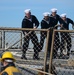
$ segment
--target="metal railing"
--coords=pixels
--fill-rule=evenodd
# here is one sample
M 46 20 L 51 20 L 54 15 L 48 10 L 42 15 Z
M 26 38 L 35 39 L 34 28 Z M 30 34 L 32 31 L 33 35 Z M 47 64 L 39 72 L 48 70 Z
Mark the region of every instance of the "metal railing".
M 19 68 L 20 66 L 22 71 L 24 71 L 25 70 L 29 72 L 31 72 L 27 74 L 30 75 L 30 73 L 31 73 L 36 75 L 40 73 L 43 74 L 53 75 L 51 74 L 58 75 L 65 75 L 69 73 L 71 75 L 73 75 L 74 74 L 73 69 L 74 69 L 74 65 L 73 62 L 74 62 L 73 58 L 73 54 L 70 52 L 73 52 L 74 38 L 74 31 L 72 30 L 57 30 L 53 29 L 55 30 L 49 29 L 28 29 L 22 28 L 24 29 L 18 28 L 0 28 L 1 42 L 0 52 L 1 51 L 11 51 L 15 57 L 17 61 L 16 60 L 16 64 Z M 28 58 L 27 60 L 23 59 L 21 59 L 22 53 L 22 49 L 23 43 L 26 47 L 27 41 L 25 45 L 24 43 L 25 39 L 30 41 L 29 43 L 29 47 L 27 47 L 29 48 L 23 47 L 27 49 L 26 53 L 26 57 Z M 33 58 L 34 50 L 34 45 L 36 48 L 35 50 L 40 49 L 39 54 L 40 60 L 34 60 Z M 51 52 L 49 56 L 48 51 L 50 48 L 50 43 L 51 45 Z M 69 48 L 70 50 L 69 52 L 70 56 L 67 56 L 67 51 Z M 28 32 L 24 35 L 23 36 L 23 32 Z M 37 36 L 36 39 L 34 38 L 35 34 Z M 42 41 L 41 40 L 41 39 L 45 41 L 44 42 Z M 52 41 L 50 42 L 49 40 L 51 39 Z M 42 42 L 40 45 L 40 41 Z M 63 53 L 63 55 L 60 54 Z M 62 43 L 63 41 L 63 45 Z M 43 46 L 42 44 L 43 42 Z M 64 52 L 65 50 L 66 52 Z
M 31 69 L 36 67 L 37 73 L 39 70 L 37 69 L 43 69 L 43 71 L 40 71 L 46 73 L 45 70 L 47 69 L 43 66 L 46 66 L 47 62 L 46 64 L 47 57 L 46 59 L 47 52 L 48 40 L 49 36 L 48 36 L 49 34 L 50 33 L 46 31 L 50 31 L 49 30 L 43 29 L 28 29 L 14 28 L 0 28 L 0 29 L 2 33 L 2 48 L 0 48 L 0 51 L 11 51 L 15 57 L 16 59 L 17 57 L 16 61 L 17 59 L 17 64 L 20 64 L 20 66 L 24 64 L 23 63 L 27 65 L 25 68 L 27 67 L 27 68 Z M 32 46 L 31 48 L 28 48 L 26 55 L 28 59 L 29 60 L 25 60 L 25 61 L 21 59 L 22 53 L 22 46 L 24 42 L 24 37 L 25 39 L 28 35 L 30 37 L 32 34 L 34 38 L 34 34 L 31 33 L 35 31 L 36 36 L 37 34 L 38 40 L 38 44 L 40 42 L 40 38 L 38 37 L 40 37 L 40 33 L 42 32 L 46 32 L 47 35 L 46 38 L 46 42 L 44 42 L 45 44 L 44 43 L 45 47 L 43 49 L 38 47 L 41 46 L 39 44 L 37 47 L 37 45 L 36 42 L 34 42 L 33 41 L 36 40 L 31 38 L 30 38 L 32 41 L 29 46 L 31 46 L 32 45 Z M 38 50 L 38 48 L 43 50 L 41 51 L 39 51 L 40 60 L 34 60 L 33 57 L 34 52 L 33 49 L 34 51 L 33 46 L 34 43 L 35 44 L 36 46 L 35 46 Z M 25 35 L 23 35 L 22 31 L 26 31 L 24 32 L 28 31 L 30 32 Z
M 52 69 L 51 69 L 53 65 L 55 65 L 53 66 L 57 69 L 56 70 L 57 75 L 67 75 L 65 74 L 69 75 L 73 75 L 74 73 L 74 66 L 73 61 L 74 63 L 73 54 L 72 55 L 71 51 L 74 51 L 73 47 L 74 49 L 73 45 L 74 47 L 74 36 L 73 38 L 74 34 L 74 30 L 55 30 L 53 31 L 52 44 L 51 51 L 49 65 L 50 65 L 49 68 L 49 73 L 53 72 L 52 71 Z M 57 33 L 59 33 L 60 38 L 59 36 L 60 41 L 60 45 L 56 50 L 56 47 L 54 46 L 59 46 L 57 44 L 59 41 L 56 40 L 59 40 L 54 38 L 58 37 L 58 35 L 54 35 Z

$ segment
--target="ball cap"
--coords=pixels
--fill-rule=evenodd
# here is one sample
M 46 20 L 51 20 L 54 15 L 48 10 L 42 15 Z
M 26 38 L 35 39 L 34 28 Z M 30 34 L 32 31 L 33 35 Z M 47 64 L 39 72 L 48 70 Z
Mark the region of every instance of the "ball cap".
M 66 17 L 66 13 L 62 14 L 61 13 L 60 17 Z
M 57 9 L 56 8 L 52 8 L 51 11 L 52 12 L 57 12 Z
M 31 9 L 28 9 L 24 10 L 25 13 L 27 13 L 31 12 Z
M 49 12 L 45 12 L 44 11 L 43 16 L 50 16 L 50 13 Z

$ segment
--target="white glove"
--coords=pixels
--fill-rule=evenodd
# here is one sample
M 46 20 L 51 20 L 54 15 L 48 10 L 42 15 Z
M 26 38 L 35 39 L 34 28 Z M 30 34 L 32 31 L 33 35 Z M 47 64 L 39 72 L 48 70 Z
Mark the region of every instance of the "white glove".
M 34 30 L 35 29 L 38 27 L 34 26 Z
M 60 24 L 61 29 L 63 26 L 63 24 Z
M 74 25 L 72 25 L 73 31 L 74 29 Z

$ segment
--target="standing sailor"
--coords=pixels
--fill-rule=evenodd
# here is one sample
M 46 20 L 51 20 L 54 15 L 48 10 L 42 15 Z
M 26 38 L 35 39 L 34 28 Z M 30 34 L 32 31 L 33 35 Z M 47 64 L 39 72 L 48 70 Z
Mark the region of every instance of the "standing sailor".
M 71 41 L 71 37 L 69 33 L 65 32 L 61 32 L 61 44 L 60 48 L 61 52 L 60 51 L 61 55 L 60 55 L 62 58 L 63 54 L 63 50 L 65 47 L 65 42 L 67 45 L 67 54 L 68 58 L 70 54 L 71 45 L 72 47 Z M 61 25 L 62 23 L 61 28 L 63 30 L 69 30 L 69 24 L 72 24 L 73 27 L 74 25 L 73 19 L 72 21 L 70 18 L 67 18 L 65 13 L 60 15 L 63 21 L 61 21 Z
M 54 58 L 58 57 L 58 56 L 57 52 L 60 47 L 60 41 L 58 32 L 55 33 L 54 46 L 54 55 L 53 53 L 54 57 L 53 55 Z M 55 26 L 59 23 L 58 22 L 60 23 L 61 22 L 61 18 L 57 13 L 57 9 L 56 8 L 52 8 L 51 11 L 51 17 L 55 18 L 54 19 L 54 26 Z M 57 29 L 58 27 L 54 27 Z
M 44 18 L 42 19 L 41 24 L 41 29 L 47 29 L 53 27 L 54 27 L 53 20 L 54 22 L 54 18 L 50 17 L 50 13 L 48 12 L 44 12 L 46 13 L 43 13 Z M 47 32 L 42 31 L 41 34 L 40 39 L 41 49 L 41 51 L 44 45 L 44 41 L 47 35 Z M 48 47 L 48 55 L 50 55 L 51 46 L 52 38 L 52 32 L 51 30 L 49 34 Z
M 28 49 L 30 38 L 34 46 L 33 50 L 34 48 L 34 52 L 33 59 L 37 59 L 38 61 L 39 57 L 38 58 L 39 54 L 39 46 L 38 39 L 34 31 L 32 31 L 29 35 L 24 38 L 24 42 L 22 51 L 23 53 L 21 58 L 24 59 L 22 58 L 27 59 L 26 56 L 26 52 Z M 30 9 L 26 9 L 25 12 L 25 16 L 23 20 L 22 21 L 22 28 L 31 28 L 35 29 L 39 26 L 39 22 L 35 16 L 31 14 L 31 10 Z M 23 32 L 24 36 L 31 31 L 26 31 L 24 30 Z

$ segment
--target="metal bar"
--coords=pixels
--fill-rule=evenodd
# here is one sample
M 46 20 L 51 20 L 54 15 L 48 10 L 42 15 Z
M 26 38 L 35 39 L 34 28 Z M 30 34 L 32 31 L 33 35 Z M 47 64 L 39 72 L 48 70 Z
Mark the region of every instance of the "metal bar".
M 58 32 L 67 32 L 74 33 L 74 30 L 56 30 L 56 29 L 53 31 Z
M 49 75 L 49 73 L 39 70 L 34 68 L 34 69 L 26 66 L 23 64 L 19 64 L 15 63 L 15 64 L 24 68 L 27 68 L 34 71 L 38 72 Z M 52 75 L 51 73 L 50 75 Z
M 23 41 L 22 36 L 22 32 L 20 32 L 20 39 L 21 39 L 20 43 L 20 47 L 22 47 L 22 39 Z
M 36 31 L 48 31 L 48 29 L 39 29 L 27 28 L 0 28 L 0 30 L 20 30 L 18 31 L 25 30 Z
M 0 48 L 2 48 L 2 31 L 0 31 Z
M 1 33 L 1 49 L 2 47 L 2 31 Z
M 45 51 L 44 62 L 44 71 L 46 71 L 46 67 L 47 61 L 47 55 L 48 45 L 49 35 L 49 31 L 48 29 L 47 34 L 46 44 Z
M 16 30 L 22 31 L 20 30 L 25 30 L 38 31 L 48 31 L 48 29 L 39 29 L 27 28 L 1 28 L 0 26 L 0 30 L 15 30 L 18 31 Z M 56 30 L 56 29 L 53 31 L 60 32 L 74 32 L 74 30 Z
M 3 30 L 6 32 L 12 33 L 10 32 L 15 33 L 15 32 L 18 33 L 22 32 L 22 31 L 10 30 Z
M 53 53 L 53 49 L 54 41 L 54 37 L 55 31 L 53 30 L 52 40 L 51 49 L 50 55 L 49 66 L 49 73 L 51 73 L 52 63 Z
M 0 30 L 17 30 L 15 31 L 19 30 L 22 31 L 20 30 L 25 30 L 38 31 L 48 31 L 48 29 L 38 29 L 26 28 L 0 28 Z M 56 30 L 57 29 L 53 30 L 56 31 L 59 32 L 57 31 L 62 32 L 74 32 L 74 30 Z
M 3 47 L 1 48 L 5 48 L 5 31 L 3 31 Z

